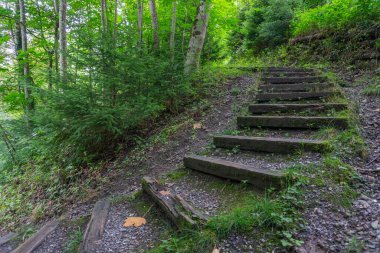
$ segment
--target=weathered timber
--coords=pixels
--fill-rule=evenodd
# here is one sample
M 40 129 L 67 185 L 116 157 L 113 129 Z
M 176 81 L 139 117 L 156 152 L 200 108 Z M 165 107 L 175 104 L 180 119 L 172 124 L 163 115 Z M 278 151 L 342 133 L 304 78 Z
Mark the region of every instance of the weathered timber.
M 272 71 L 270 72 L 264 72 L 264 76 L 267 77 L 300 77 L 311 76 L 315 76 L 316 74 L 316 72 L 312 71 L 294 71 L 290 72 L 280 71 Z
M 193 155 L 191 156 L 186 156 L 184 159 L 184 165 L 188 168 L 224 178 L 240 181 L 246 181 L 251 184 L 258 188 L 264 189 L 270 187 L 274 187 L 279 188 L 283 185 L 285 180 L 284 175 L 280 172 L 268 170 L 265 170 L 237 163 L 231 162 L 224 160 Z
M 202 213 L 187 202 L 180 196 L 172 193 L 164 186 L 159 183 L 154 179 L 150 177 L 144 177 L 142 180 L 142 187 L 146 193 L 148 193 L 169 218 L 178 229 L 191 228 L 196 228 L 205 223 L 209 219 L 206 215 Z
M 294 100 L 311 99 L 329 97 L 335 96 L 339 96 L 341 94 L 338 92 L 282 92 L 284 93 L 281 92 L 277 93 L 261 93 L 257 94 L 256 99 L 257 102 L 265 102 L 273 100 L 294 101 Z
M 318 140 L 301 139 L 295 138 L 284 138 L 262 137 L 235 136 L 234 136 L 223 135 L 221 136 L 214 136 L 214 145 L 219 148 L 234 148 L 236 147 L 243 150 L 247 150 L 264 152 L 279 153 L 292 153 L 295 151 L 300 150 L 318 152 L 323 152 L 327 150 L 328 146 L 327 142 Z
M 324 90 L 328 89 L 331 85 L 327 83 L 296 83 L 294 84 L 273 84 L 261 85 L 259 88 L 261 92 L 284 92 L 282 91 L 295 92 L 293 91 L 305 92 L 313 90 L 319 90 L 323 89 Z
M 346 118 L 328 117 L 312 117 L 290 116 L 241 116 L 237 118 L 237 123 L 239 127 L 252 127 L 275 128 L 284 128 L 307 129 L 316 129 L 326 127 L 334 127 L 344 129 L 348 127 L 348 122 Z
M 317 82 L 321 82 L 326 80 L 326 78 L 322 76 L 310 76 L 308 77 L 264 77 L 263 80 L 264 82 L 274 84 L 280 84 L 299 83 L 304 83 Z
M 13 249 L 12 253 L 30 253 L 34 251 L 46 238 L 50 233 L 54 231 L 59 224 L 59 220 L 52 220 L 46 224 L 35 234 L 24 242 L 18 247 L 14 250 Z
M 266 67 L 268 68 L 263 68 L 264 71 L 271 72 L 311 72 L 315 70 L 310 69 L 299 68 L 291 67 Z
M 327 103 L 325 104 L 253 104 L 249 106 L 249 111 L 253 114 L 273 113 L 274 112 L 297 112 L 309 110 L 312 111 L 317 111 L 319 112 L 329 110 L 343 110 L 347 108 L 347 104 L 335 103 Z
M 15 238 L 16 238 L 18 234 L 13 232 L 11 232 L 1 237 L 0 238 L 0 246 L 9 242 Z
M 87 226 L 86 230 L 84 234 L 83 240 L 78 250 L 79 253 L 91 253 L 96 252 L 96 249 L 99 248 L 99 244 L 102 238 L 104 231 L 105 225 L 110 207 L 110 200 L 107 198 L 98 201 L 95 205 L 93 209 L 91 218 Z

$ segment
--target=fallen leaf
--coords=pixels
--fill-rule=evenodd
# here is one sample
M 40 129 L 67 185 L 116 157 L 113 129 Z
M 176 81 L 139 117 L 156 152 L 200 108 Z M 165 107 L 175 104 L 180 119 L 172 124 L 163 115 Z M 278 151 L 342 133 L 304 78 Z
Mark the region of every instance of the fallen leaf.
M 141 217 L 130 217 L 126 219 L 123 226 L 126 227 L 139 227 L 145 224 L 146 224 L 146 219 Z
M 219 249 L 215 248 L 214 248 L 212 252 L 213 253 L 219 253 L 220 252 Z
M 170 191 L 168 190 L 163 190 L 158 192 L 160 193 L 160 194 L 164 196 L 166 196 L 170 195 Z
M 193 129 L 202 129 L 203 127 L 204 126 L 200 123 L 196 123 L 193 125 Z

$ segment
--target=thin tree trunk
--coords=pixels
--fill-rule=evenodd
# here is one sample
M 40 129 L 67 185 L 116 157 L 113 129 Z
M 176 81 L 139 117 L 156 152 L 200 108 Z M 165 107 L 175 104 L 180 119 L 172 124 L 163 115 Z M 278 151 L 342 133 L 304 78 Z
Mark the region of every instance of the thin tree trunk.
M 101 0 L 101 19 L 102 31 L 104 37 L 108 32 L 108 28 L 107 11 L 107 0 Z
M 200 0 L 200 4 L 197 10 L 197 15 L 194 22 L 190 39 L 188 52 L 186 58 L 184 69 L 184 74 L 189 74 L 198 68 L 200 64 L 200 59 L 206 35 L 209 17 L 208 7 L 205 0 Z
M 172 12 L 172 17 L 171 28 L 170 39 L 170 43 L 171 61 L 174 62 L 175 54 L 175 41 L 176 23 L 176 15 L 177 1 L 175 0 L 173 1 Z
M 67 5 L 66 0 L 62 0 L 60 1 L 59 20 L 59 31 L 60 61 L 60 75 L 62 83 L 66 84 L 67 82 L 67 44 L 66 23 L 66 17 Z
M 117 9 L 118 2 L 119 1 L 115 0 L 114 5 L 114 17 L 113 32 L 114 43 L 116 43 L 117 25 L 117 22 L 118 8 Z
M 158 30 L 159 30 L 158 23 L 158 19 L 156 5 L 155 0 L 150 0 L 150 9 L 152 21 L 152 26 L 153 50 L 157 53 L 159 52 L 160 44 Z
M 59 56 L 58 52 L 59 44 L 59 0 L 54 0 L 54 7 L 55 17 L 54 36 L 54 54 L 55 68 L 55 72 L 58 77 L 59 75 Z
M 27 111 L 35 110 L 34 109 L 34 101 L 31 95 L 32 90 L 31 92 L 32 81 L 30 73 L 30 69 L 28 60 L 29 60 L 28 54 L 27 49 L 28 51 L 27 40 L 26 19 L 26 12 L 24 0 L 19 0 L 20 10 L 20 18 L 21 32 L 22 50 L 24 54 L 23 61 L 23 74 L 24 92 L 25 98 L 27 102 L 27 106 L 26 107 Z
M 20 93 L 21 91 L 22 82 L 23 76 L 23 67 L 20 61 L 19 54 L 19 53 L 22 49 L 22 38 L 21 34 L 20 15 L 20 7 L 19 3 L 16 2 L 15 4 L 16 14 L 16 20 L 15 24 L 16 29 L 15 34 L 15 55 L 17 59 L 17 63 L 18 81 L 18 89 Z
M 186 29 L 184 28 L 183 27 L 182 36 L 181 48 L 183 56 L 185 57 L 185 39 Z M 183 23 L 187 24 L 188 18 L 187 12 L 187 8 L 185 6 L 185 22 Z
M 141 48 L 143 41 L 143 32 L 142 28 L 143 24 L 143 0 L 136 0 L 137 6 L 137 14 L 138 18 L 137 23 L 137 29 L 139 37 L 139 45 Z

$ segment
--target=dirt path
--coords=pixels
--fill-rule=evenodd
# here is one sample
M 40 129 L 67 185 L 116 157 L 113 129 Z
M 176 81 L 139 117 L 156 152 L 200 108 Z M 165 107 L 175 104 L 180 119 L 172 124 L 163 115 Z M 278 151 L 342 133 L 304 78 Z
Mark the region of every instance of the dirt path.
M 166 238 L 173 230 L 171 225 L 161 212 L 147 196 L 139 194 L 141 189 L 140 183 L 142 176 L 147 175 L 164 179 L 171 191 L 178 194 L 198 208 L 210 215 L 222 213 L 241 196 L 253 191 L 252 187 L 239 187 L 236 183 L 226 184 L 226 180 L 184 169 L 182 159 L 187 154 L 199 154 L 271 170 L 278 170 L 297 164 L 319 163 L 321 155 L 317 153 L 305 153 L 299 156 L 242 151 L 236 152 L 230 150 L 216 149 L 211 146 L 213 134 L 229 132 L 236 128 L 236 116 L 246 113 L 245 108 L 255 97 L 256 76 L 245 76 L 228 81 L 224 86 L 220 95 L 210 101 L 210 105 L 198 110 L 185 113 L 170 121 L 167 126 L 178 126 L 177 130 L 156 144 L 128 154 L 128 161 L 119 170 L 122 158 L 109 174 L 111 184 L 104 188 L 104 195 L 111 197 L 114 201 L 109 211 L 104 234 L 96 252 L 143 252 L 157 245 L 159 241 Z M 308 225 L 299 236 L 305 241 L 305 245 L 296 250 L 300 252 L 344 252 L 351 247 L 364 247 L 367 252 L 379 253 L 380 243 L 380 199 L 379 172 L 373 171 L 379 168 L 380 140 L 380 118 L 379 113 L 380 99 L 361 96 L 359 91 L 362 87 L 346 88 L 347 95 L 360 103 L 360 114 L 363 126 L 363 134 L 369 145 L 369 163 L 358 159 L 349 162 L 364 176 L 360 186 L 361 194 L 351 210 L 336 207 L 320 198 L 321 193 L 313 186 L 308 187 L 304 214 Z M 69 224 L 62 225 L 47 238 L 35 252 L 63 252 L 63 246 L 74 239 L 67 239 L 84 227 L 75 223 L 78 220 L 84 219 L 91 214 L 93 202 L 71 207 L 68 213 Z M 265 244 L 265 239 L 258 241 L 255 231 L 247 235 L 231 235 L 217 245 L 221 252 L 253 252 Z M 304 138 L 313 136 L 312 131 L 293 130 L 289 131 L 279 130 L 275 131 L 260 131 L 261 136 Z M 145 226 L 135 228 L 123 228 L 123 221 L 130 216 L 144 216 L 148 222 Z M 239 190 L 225 189 L 233 187 Z M 360 242 L 364 245 L 354 245 Z M 252 132 L 253 136 L 259 132 Z
M 353 101 L 357 101 L 361 125 L 361 131 L 368 147 L 368 160 L 366 161 L 359 158 L 347 160 L 358 171 L 362 178 L 359 188 L 360 195 L 354 203 L 352 209 L 347 210 L 342 208 L 336 209 L 336 207 L 325 201 L 320 200 L 313 203 L 313 208 L 309 207 L 305 213 L 308 223 L 306 230 L 301 236 L 305 242 L 305 246 L 300 249 L 299 252 L 347 252 L 351 250 L 350 252 L 367 252 L 380 253 L 380 247 L 380 152 L 380 98 L 362 95 L 361 91 L 368 84 L 362 83 L 358 86 L 345 88 L 346 95 Z M 323 199 L 318 197 L 324 193 L 311 189 L 308 199 Z M 355 81 L 351 79 L 346 81 L 351 85 Z

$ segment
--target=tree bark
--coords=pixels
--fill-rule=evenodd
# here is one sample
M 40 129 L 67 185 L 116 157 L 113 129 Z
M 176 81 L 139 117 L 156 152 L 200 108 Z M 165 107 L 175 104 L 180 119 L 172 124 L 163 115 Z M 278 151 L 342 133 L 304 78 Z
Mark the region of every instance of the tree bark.
M 101 0 L 101 20 L 102 30 L 103 36 L 107 34 L 108 32 L 108 28 L 107 11 L 107 0 Z
M 200 59 L 206 35 L 209 17 L 209 7 L 206 3 L 206 0 L 200 0 L 200 4 L 197 10 L 197 14 L 193 25 L 188 51 L 186 58 L 184 69 L 184 74 L 190 74 L 199 67 L 200 63 Z
M 158 31 L 159 29 L 158 23 L 158 19 L 156 5 L 155 0 L 150 0 L 150 9 L 152 21 L 152 30 L 153 46 L 153 50 L 157 53 L 159 52 L 160 44 Z
M 19 55 L 19 53 L 22 49 L 22 38 L 21 34 L 20 15 L 20 7 L 19 3 L 16 2 L 15 5 L 16 13 L 15 28 L 16 26 L 15 37 L 15 56 L 17 57 L 17 61 L 18 81 L 18 89 L 20 93 L 21 91 L 22 82 L 23 76 L 23 67 L 20 60 Z
M 59 0 L 54 0 L 54 7 L 55 17 L 54 36 L 54 52 L 55 70 L 57 77 L 59 73 L 59 55 L 58 51 L 59 45 Z
M 174 62 L 175 54 L 175 41 L 176 23 L 176 17 L 177 1 L 175 0 L 173 1 L 172 12 L 172 17 L 171 28 L 170 39 L 170 43 L 171 61 Z
M 27 50 L 28 50 L 27 40 L 26 19 L 26 12 L 24 0 L 19 0 L 20 10 L 20 20 L 21 32 L 22 50 L 24 55 L 23 56 L 23 82 L 25 99 L 27 102 L 26 108 L 28 112 L 29 111 L 34 110 L 34 101 L 31 95 L 32 91 L 31 92 L 32 81 L 30 73 L 29 59 Z
M 59 20 L 59 32 L 60 62 L 60 75 L 62 83 L 66 84 L 67 82 L 67 44 L 66 23 L 66 18 L 67 4 L 66 0 L 62 0 L 60 1 Z
M 136 0 L 137 6 L 137 14 L 138 18 L 137 23 L 137 29 L 139 37 L 139 45 L 141 48 L 143 41 L 143 32 L 142 28 L 143 24 L 143 0 Z
M 114 43 L 116 43 L 117 25 L 117 17 L 118 7 L 117 9 L 118 2 L 119 1 L 115 0 L 114 5 L 114 17 L 113 32 Z

